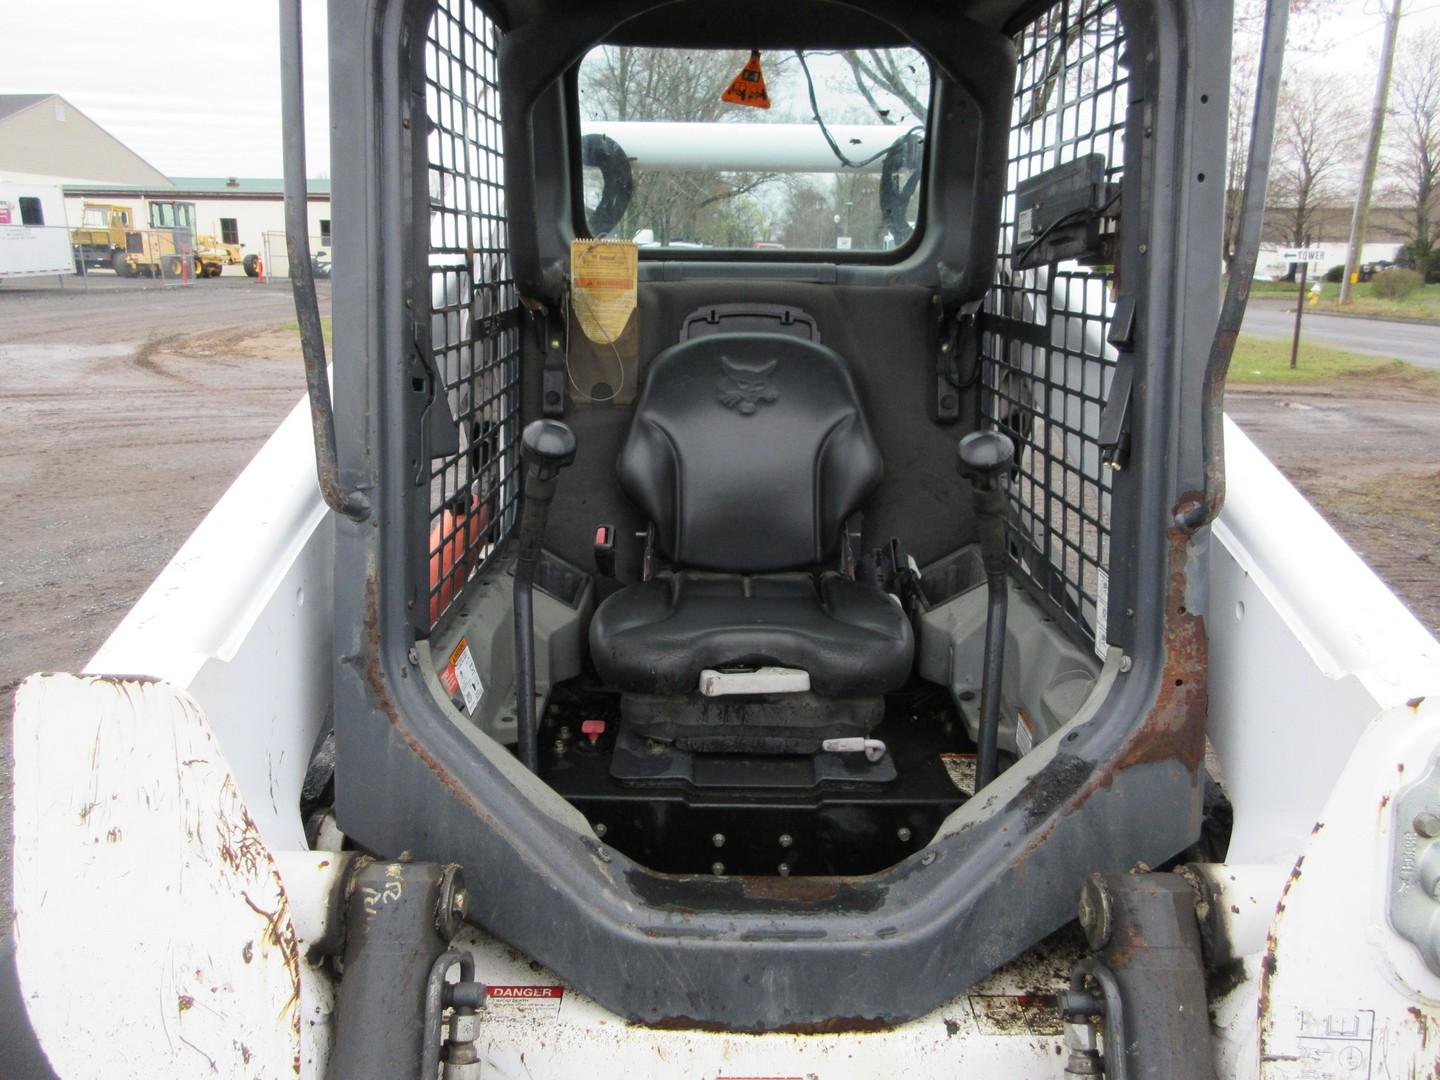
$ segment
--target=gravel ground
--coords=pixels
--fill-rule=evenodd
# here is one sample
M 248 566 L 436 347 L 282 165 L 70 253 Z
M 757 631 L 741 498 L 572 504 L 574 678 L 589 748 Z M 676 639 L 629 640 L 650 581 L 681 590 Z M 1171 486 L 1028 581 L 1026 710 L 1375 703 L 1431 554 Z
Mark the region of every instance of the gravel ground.
M 1440 444 L 1440 396 L 1410 392 L 1403 388 L 1375 389 L 1390 396 L 1365 397 L 1349 387 L 1343 397 L 1322 389 L 1227 392 L 1227 412 L 1432 632 L 1440 635 Z

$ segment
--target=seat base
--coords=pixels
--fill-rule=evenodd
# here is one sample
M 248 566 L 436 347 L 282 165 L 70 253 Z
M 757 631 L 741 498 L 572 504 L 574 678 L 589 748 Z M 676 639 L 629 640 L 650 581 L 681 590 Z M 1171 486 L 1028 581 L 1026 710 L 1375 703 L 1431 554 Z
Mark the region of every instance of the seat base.
M 702 671 L 715 668 L 779 666 L 807 671 L 812 692 L 830 699 L 864 698 L 896 691 L 908 680 L 913 663 L 914 641 L 909 619 L 895 599 L 875 586 L 855 581 L 835 572 L 749 575 L 675 571 L 620 589 L 599 605 L 590 627 L 591 658 L 605 682 L 624 693 L 682 698 L 697 691 Z
M 823 784 L 872 784 L 893 782 L 897 777 L 896 766 L 889 755 L 872 764 L 861 754 L 836 754 L 822 751 L 806 755 L 786 755 L 694 753 L 647 739 L 623 726 L 616 739 L 609 774 L 621 782 L 685 782 L 697 788 L 760 789 L 771 791 L 805 791 Z
M 622 728 L 633 736 L 673 745 L 679 750 L 701 753 L 807 754 L 818 752 L 824 739 L 867 736 L 884 717 L 884 701 L 881 696 L 837 699 L 806 693 L 709 697 L 696 693 L 684 697 L 626 694 L 621 699 Z

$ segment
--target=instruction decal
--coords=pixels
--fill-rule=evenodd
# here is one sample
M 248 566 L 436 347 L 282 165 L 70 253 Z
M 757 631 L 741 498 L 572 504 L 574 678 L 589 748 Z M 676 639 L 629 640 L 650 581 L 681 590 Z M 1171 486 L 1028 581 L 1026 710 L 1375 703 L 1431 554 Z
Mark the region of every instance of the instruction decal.
M 484 688 L 466 638 L 462 637 L 451 652 L 446 665 L 439 673 L 441 681 L 452 697 L 460 695 L 463 699 L 467 714 L 473 714 L 484 695 Z
M 733 104 L 756 108 L 769 109 L 771 105 L 760 64 L 760 52 L 757 50 L 752 52 L 744 67 L 722 94 L 722 101 Z
M 1109 645 L 1108 640 L 1108 615 L 1109 599 L 1108 592 L 1109 584 L 1107 572 L 1102 569 L 1097 571 L 1095 630 L 1094 651 L 1101 660 L 1105 660 Z
M 558 1015 L 564 998 L 564 987 L 560 985 L 491 985 L 486 988 L 486 1011 L 488 1015 L 528 1019 L 555 1019 Z
M 571 269 L 573 309 L 580 327 L 587 338 L 598 344 L 612 344 L 620 337 L 637 305 L 638 247 L 633 241 L 578 239 L 571 243 Z

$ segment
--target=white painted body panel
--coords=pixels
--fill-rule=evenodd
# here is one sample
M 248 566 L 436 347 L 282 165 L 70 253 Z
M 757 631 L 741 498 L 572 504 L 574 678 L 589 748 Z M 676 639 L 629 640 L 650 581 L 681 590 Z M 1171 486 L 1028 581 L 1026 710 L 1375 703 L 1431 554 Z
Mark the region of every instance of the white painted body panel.
M 1221 1077 L 1365 1076 L 1303 1064 L 1316 1023 L 1352 1031 L 1351 1014 L 1365 1016 L 1367 1075 L 1406 1075 L 1409 1064 L 1434 1064 L 1425 1040 L 1440 1035 L 1440 985 L 1384 920 L 1388 821 L 1382 798 L 1440 749 L 1440 702 L 1405 704 L 1440 692 L 1440 647 L 1236 428 L 1227 425 L 1229 501 L 1213 532 L 1209 603 L 1211 736 L 1237 816 L 1229 866 L 1210 868 L 1217 877 L 1234 877 L 1234 937 L 1248 952 L 1245 979 L 1215 1005 L 1217 1060 Z M 314 484 L 309 428 L 302 406 L 283 425 L 90 664 L 89 673 L 145 672 L 170 685 L 146 688 L 136 735 L 158 740 L 166 722 L 191 742 L 213 736 L 211 787 L 228 775 L 255 821 L 258 865 L 279 867 L 292 926 L 300 927 L 300 1075 L 323 1076 L 333 989 L 327 975 L 304 960 L 304 937 L 322 933 L 327 852 L 306 853 L 295 804 L 306 761 L 329 706 L 332 663 L 330 525 Z M 864 1076 L 1060 1077 L 1065 1061 L 1055 1018 L 1024 993 L 1056 990 L 1077 955 L 1069 945 L 1037 949 L 931 1015 L 887 1032 L 752 1036 L 633 1027 L 569 987 L 530 1003 L 492 1000 L 481 1017 L 479 1042 L 486 1076 Z M 34 1022 L 46 1046 L 95 1043 L 72 1019 L 105 1012 L 117 988 L 133 985 L 134 956 L 151 958 L 160 947 L 149 940 L 87 957 L 87 979 L 45 983 L 37 926 L 57 938 L 85 922 L 69 897 L 55 914 L 56 883 L 84 872 L 88 896 L 116 894 L 101 915 L 113 934 L 139 927 L 171 878 L 159 872 L 110 890 L 134 864 L 93 858 L 90 832 L 41 821 L 110 792 L 121 832 L 139 829 L 144 785 L 162 786 L 166 806 L 184 806 L 187 770 L 145 770 L 130 759 L 43 741 L 59 710 L 47 683 L 26 685 L 17 714 L 17 786 L 22 797 L 51 785 L 64 805 L 41 816 L 26 809 L 16 879 L 20 962 Z M 244 924 L 209 830 L 189 834 L 192 864 L 213 876 L 186 895 L 216 919 L 216 937 Z M 475 951 L 478 979 L 492 985 L 553 988 L 556 979 L 476 930 L 460 942 Z M 216 947 L 212 961 L 243 994 L 268 1003 L 237 948 Z M 170 1012 L 137 1010 L 120 1038 L 165 1047 Z M 276 1037 L 246 1075 L 292 1075 L 292 1044 Z M 95 724 L 84 708 L 66 708 L 65 724 Z M 158 1057 L 148 1076 L 197 1074 L 166 1069 Z M 1263 996 L 1260 976 L 1279 960 Z

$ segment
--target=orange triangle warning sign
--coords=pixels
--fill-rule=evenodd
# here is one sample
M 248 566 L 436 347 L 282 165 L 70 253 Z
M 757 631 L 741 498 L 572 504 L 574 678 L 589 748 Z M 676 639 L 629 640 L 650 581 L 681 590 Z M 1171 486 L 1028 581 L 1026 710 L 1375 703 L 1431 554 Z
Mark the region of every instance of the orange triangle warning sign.
M 767 109 L 771 106 L 760 65 L 760 51 L 753 51 L 746 64 L 722 95 L 722 101 L 739 105 Z

